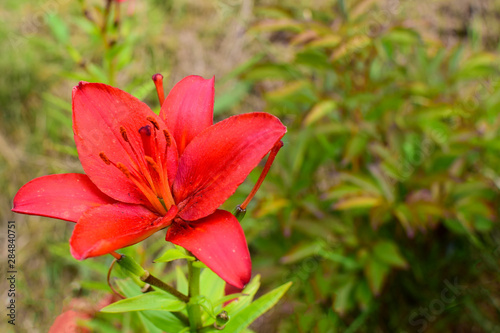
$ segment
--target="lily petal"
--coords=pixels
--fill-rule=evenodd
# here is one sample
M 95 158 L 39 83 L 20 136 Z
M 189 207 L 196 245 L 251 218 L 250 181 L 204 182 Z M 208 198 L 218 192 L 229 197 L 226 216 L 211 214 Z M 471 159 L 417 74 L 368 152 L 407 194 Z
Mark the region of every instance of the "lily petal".
M 99 256 L 137 243 L 145 239 L 157 231 L 169 225 L 171 220 L 175 217 L 177 210 L 176 206 L 172 206 L 168 213 L 163 217 L 159 216 L 143 206 L 120 203 L 110 205 L 105 205 L 95 208 L 89 210 L 84 213 L 76 225 L 70 240 L 70 247 L 73 257 L 80 260 L 90 257 Z
M 68 174 L 59 174 L 40 177 L 33 180 L 24 185 L 16 194 L 13 201 L 13 212 L 32 215 L 37 215 L 49 217 L 73 222 L 77 222 L 84 212 L 88 209 L 102 205 L 115 203 L 115 200 L 109 197 L 103 193 L 92 183 L 87 175 L 74 173 Z
M 73 124 L 74 136 L 80 159 L 85 172 L 99 189 L 110 197 L 122 202 L 149 205 L 148 201 L 132 180 L 125 175 L 122 169 L 118 168 L 116 164 L 121 163 L 129 172 L 137 174 L 142 182 L 147 182 L 143 171 L 148 168 L 145 156 L 153 151 L 158 152 L 158 156 L 165 156 L 166 146 L 166 139 L 163 131 L 168 129 L 162 119 L 151 111 L 148 106 L 131 95 L 119 89 L 103 84 L 80 82 L 79 86 L 73 87 Z M 177 164 L 177 151 L 174 140 L 170 140 L 172 145 L 168 150 L 168 161 L 163 161 L 169 173 L 169 178 L 174 178 Z M 145 133 L 149 135 L 153 143 L 145 141 Z M 159 128 L 158 130 L 149 119 L 153 119 Z M 107 159 L 108 163 L 104 161 L 103 156 Z
M 251 262 L 247 244 L 243 231 L 237 219 L 229 212 L 222 210 L 216 210 L 213 214 L 192 223 L 173 223 L 167 231 L 166 240 L 183 247 L 189 251 L 220 277 L 228 283 L 238 288 L 243 288 L 249 281 L 251 277 Z
M 68 310 L 57 316 L 54 322 L 50 328 L 48 333 L 59 333 L 63 332 L 68 333 L 90 333 L 90 330 L 84 327 L 79 325 L 79 321 L 89 320 L 93 317 L 91 315 L 82 311 Z
M 163 104 L 160 112 L 160 116 L 166 123 L 168 127 L 173 133 L 180 157 L 185 148 L 193 138 L 206 128 L 212 125 L 213 121 L 214 93 L 214 78 L 207 80 L 199 76 L 188 76 L 176 84 L 172 89 Z
M 192 140 L 180 158 L 176 178 L 173 184 L 173 192 L 180 211 L 179 216 L 185 220 L 193 221 L 209 215 L 227 199 L 245 179 L 250 172 L 271 149 L 276 142 L 281 139 L 286 132 L 286 128 L 279 119 L 269 114 L 254 112 L 230 117 L 208 128 Z

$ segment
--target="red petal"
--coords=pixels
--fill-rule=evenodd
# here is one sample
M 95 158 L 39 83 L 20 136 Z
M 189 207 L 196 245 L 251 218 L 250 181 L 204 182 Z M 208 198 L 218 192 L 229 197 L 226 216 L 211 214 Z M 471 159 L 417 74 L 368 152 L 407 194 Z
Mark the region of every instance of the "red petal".
M 176 178 L 173 185 L 173 192 L 180 211 L 179 216 L 186 220 L 196 220 L 210 214 L 222 204 L 236 189 L 244 180 L 251 171 L 270 150 L 276 142 L 282 138 L 286 131 L 286 127 L 275 117 L 266 113 L 249 113 L 231 117 L 212 126 L 196 137 L 188 146 L 180 159 Z
M 228 283 L 226 283 L 224 291 L 225 296 L 233 294 L 240 293 L 242 292 L 243 288 L 238 288 Z M 225 307 L 237 299 L 235 298 L 228 301 L 226 301 L 223 305 L 223 307 Z
M 76 225 L 70 240 L 71 252 L 76 259 L 81 260 L 90 257 L 99 256 L 139 242 L 145 239 L 157 231 L 169 225 L 173 217 L 175 217 L 177 210 L 175 206 L 170 209 L 166 216 L 162 217 L 157 215 L 143 206 L 119 203 L 111 205 L 106 205 L 91 209 L 85 212 Z
M 249 281 L 251 277 L 251 261 L 245 237 L 242 229 L 238 221 L 231 213 L 221 210 L 217 210 L 212 214 L 195 222 L 187 223 L 173 223 L 167 232 L 166 240 L 183 247 L 189 251 L 224 280 L 228 283 L 239 288 L 243 288 Z
M 113 198 L 122 202 L 149 205 L 148 201 L 134 183 L 129 179 L 116 167 L 116 163 L 122 163 L 129 171 L 138 170 L 140 165 L 146 166 L 145 158 L 146 150 L 139 131 L 144 126 L 154 127 L 147 117 L 154 119 L 160 128 L 152 133 L 156 134 L 157 142 L 154 146 L 158 151 L 160 156 L 165 156 L 166 139 L 162 131 L 167 129 L 163 121 L 147 107 L 148 106 L 129 94 L 119 89 L 103 84 L 81 82 L 78 86 L 73 88 L 73 126 L 75 141 L 83 168 L 94 184 L 103 192 Z M 177 162 L 177 151 L 175 147 L 175 142 L 171 141 L 173 146 L 168 149 L 168 165 L 169 177 L 174 178 Z M 108 165 L 102 160 L 101 153 L 105 155 L 112 163 Z M 129 142 L 124 141 L 122 129 L 124 129 Z
M 71 174 L 59 174 L 46 176 L 37 178 L 27 183 L 19 190 L 14 198 L 12 211 L 25 214 L 45 216 L 53 218 L 76 222 L 86 210 L 98 206 L 105 204 L 111 204 L 116 201 L 103 193 L 94 185 L 86 175 L 73 173 Z
M 188 76 L 179 82 L 173 87 L 162 106 L 160 115 L 165 121 L 169 129 L 173 132 L 174 136 L 180 156 L 183 152 L 185 148 L 193 138 L 206 128 L 212 125 L 213 121 L 214 91 L 214 78 L 207 80 L 199 76 Z
M 57 316 L 53 324 L 49 329 L 49 333 L 87 333 L 91 331 L 86 328 L 79 325 L 79 321 L 91 319 L 92 316 L 86 313 L 79 311 L 72 310 L 68 310 Z

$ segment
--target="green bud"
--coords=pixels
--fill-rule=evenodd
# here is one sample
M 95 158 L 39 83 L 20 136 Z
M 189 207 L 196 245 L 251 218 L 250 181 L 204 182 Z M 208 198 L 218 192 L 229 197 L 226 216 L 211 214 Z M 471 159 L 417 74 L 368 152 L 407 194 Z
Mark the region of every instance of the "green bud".
M 241 222 L 243 219 L 246 213 L 246 209 L 242 209 L 239 205 L 234 209 L 233 214 L 237 219 L 237 220 Z
M 141 278 L 147 275 L 148 273 L 137 263 L 130 257 L 123 255 L 122 256 L 118 261 L 117 259 L 117 264 L 123 269 Z
M 225 311 L 223 311 L 218 314 L 217 314 L 214 326 L 216 329 L 220 330 L 224 329 L 225 326 L 229 320 L 230 319 L 228 313 Z

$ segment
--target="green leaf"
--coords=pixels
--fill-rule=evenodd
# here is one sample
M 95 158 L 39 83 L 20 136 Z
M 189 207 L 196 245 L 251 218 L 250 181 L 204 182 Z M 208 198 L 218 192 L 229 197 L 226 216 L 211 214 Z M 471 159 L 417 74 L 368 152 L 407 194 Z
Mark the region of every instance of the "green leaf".
M 188 282 L 185 274 L 180 266 L 176 266 L 176 281 L 177 285 L 176 286 L 178 291 L 186 295 L 187 295 L 188 291 Z
M 253 26 L 250 30 L 253 32 L 265 32 L 280 31 L 284 31 L 301 32 L 304 28 L 302 24 L 296 21 L 289 19 L 283 18 L 285 19 L 267 20 L 263 21 Z
M 491 220 L 485 217 L 481 216 L 477 216 L 474 221 L 474 226 L 477 231 L 484 232 L 488 232 L 493 228 L 494 224 L 495 223 Z
M 369 140 L 369 136 L 365 133 L 359 133 L 352 136 L 349 141 L 346 148 L 342 163 L 352 162 L 356 158 L 360 156 L 365 153 L 367 144 Z
M 307 115 L 304 120 L 304 124 L 307 126 L 310 126 L 322 118 L 326 116 L 331 113 L 337 109 L 337 104 L 335 101 L 331 100 L 323 100 L 325 101 L 321 101 L 315 105 Z
M 195 261 L 191 264 L 195 267 L 200 268 L 206 268 L 204 269 L 208 268 L 203 262 L 199 261 Z
M 356 300 L 361 308 L 364 309 L 368 308 L 369 304 L 373 301 L 373 297 L 367 282 L 364 279 L 358 283 L 356 288 L 355 295 Z
M 225 282 L 216 274 L 211 270 L 209 268 L 205 268 L 202 272 L 200 278 L 200 293 L 213 302 L 219 299 L 224 296 Z
M 168 250 L 158 258 L 153 261 L 156 262 L 168 262 L 179 259 L 187 259 L 188 261 L 192 261 L 196 260 L 196 258 L 192 256 L 190 256 L 179 250 L 174 248 L 175 249 L 170 249 Z
M 203 295 L 199 295 L 195 297 L 192 297 L 189 303 L 190 305 L 195 304 L 196 304 L 200 305 L 211 318 L 215 319 L 216 314 L 214 308 L 213 302 L 209 299 Z
M 390 42 L 400 46 L 405 44 L 410 45 L 417 43 L 420 39 L 420 37 L 416 31 L 409 29 L 398 28 L 391 31 L 382 38 L 386 42 Z
M 330 35 L 322 37 L 321 37 L 314 40 L 308 44 L 307 45 L 308 47 L 315 48 L 327 48 L 336 47 L 342 41 L 342 37 L 339 35 Z
M 51 14 L 46 16 L 46 22 L 48 25 L 52 33 L 57 41 L 58 42 L 62 44 L 66 44 L 69 40 L 69 30 L 66 24 L 58 15 L 54 14 Z
M 312 68 L 322 70 L 331 68 L 331 64 L 326 54 L 320 51 L 321 50 L 310 49 L 296 54 L 295 63 L 299 65 L 303 65 Z
M 182 311 L 186 306 L 186 304 L 170 295 L 160 291 L 153 291 L 155 292 L 150 292 L 140 295 L 118 301 L 107 306 L 100 310 L 101 312 L 116 313 L 135 311 L 149 310 L 176 311 Z
M 289 64 L 260 64 L 262 65 L 255 66 L 248 70 L 244 75 L 244 79 L 249 81 L 270 80 L 290 80 L 299 78 L 301 74 L 294 67 Z
M 224 330 L 229 332 L 233 332 L 235 333 L 244 331 L 252 322 L 275 305 L 282 297 L 285 293 L 291 286 L 292 282 L 289 282 L 271 291 L 258 299 L 252 303 L 247 307 L 240 312 L 235 316 L 230 315 L 230 319 Z
M 343 314 L 352 307 L 353 303 L 353 299 L 351 296 L 353 289 L 355 285 L 355 280 L 350 280 L 341 287 L 335 292 L 335 298 L 333 306 L 336 312 L 338 312 L 342 315 Z
M 373 258 L 372 260 L 368 260 L 367 264 L 365 267 L 365 274 L 368 280 L 368 282 L 373 294 L 379 295 L 384 282 L 390 270 L 390 266 Z
M 467 228 L 457 219 L 445 219 L 444 221 L 444 225 L 451 231 L 457 234 L 462 235 L 467 234 L 468 232 Z
M 138 312 L 139 316 L 141 316 L 141 321 L 147 321 L 151 323 L 156 327 L 166 332 L 176 332 L 180 331 L 186 327 L 182 321 L 170 312 L 166 311 L 148 310 Z M 126 297 L 132 297 L 142 295 L 142 293 L 139 286 L 138 286 L 129 278 L 125 279 L 120 279 L 115 282 Z
M 298 244 L 288 251 L 285 255 L 281 257 L 280 262 L 284 264 L 290 264 L 318 254 L 322 247 L 319 241 L 311 242 L 302 243 Z
M 407 268 L 408 264 L 404 257 L 401 254 L 396 244 L 390 241 L 379 241 L 373 249 L 374 256 L 382 262 L 387 264 L 391 266 L 402 268 Z
M 234 294 L 230 294 L 221 298 L 217 300 L 214 304 L 215 307 L 221 305 L 225 304 L 224 303 L 237 298 L 247 296 L 246 294 L 242 293 L 236 293 Z
M 320 250 L 319 255 L 324 258 L 333 262 L 338 263 L 344 266 L 346 269 L 351 270 L 359 269 L 360 265 L 359 265 L 358 261 L 350 257 L 337 253 L 330 251 L 324 250 Z
M 297 81 L 290 82 L 279 88 L 269 92 L 266 94 L 266 98 L 272 103 L 279 105 L 283 107 L 287 107 L 293 110 L 297 110 L 300 106 L 304 104 L 306 105 L 315 102 L 317 98 L 316 93 L 313 86 L 310 81 L 304 80 L 295 80 Z
M 352 56 L 353 54 L 358 52 L 366 48 L 372 44 L 372 40 L 367 36 L 363 34 L 353 36 L 338 47 L 336 49 L 333 53 L 331 57 L 331 61 L 336 61 L 346 57 Z
M 238 313 L 247 306 L 247 305 L 251 303 L 254 297 L 260 286 L 260 275 L 256 275 L 251 281 L 243 290 L 242 294 L 246 295 L 237 299 L 239 300 L 234 301 L 224 308 L 232 316 Z
M 239 81 L 233 84 L 231 89 L 219 95 L 215 99 L 214 110 L 214 114 L 218 114 L 230 110 L 239 104 L 248 94 L 253 84 L 243 81 Z
M 353 209 L 370 208 L 375 207 L 380 205 L 384 201 L 380 197 L 366 196 L 355 196 L 357 197 L 352 197 L 340 200 L 332 207 L 337 210 L 348 210 Z

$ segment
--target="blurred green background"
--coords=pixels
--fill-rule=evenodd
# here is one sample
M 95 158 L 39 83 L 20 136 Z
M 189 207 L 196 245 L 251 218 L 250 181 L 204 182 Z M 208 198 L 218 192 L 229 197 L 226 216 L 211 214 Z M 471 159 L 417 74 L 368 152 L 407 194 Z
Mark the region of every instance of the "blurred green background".
M 186 75 L 216 76 L 216 121 L 237 113 L 261 110 L 277 115 L 288 127 L 285 144 L 243 222 L 253 260 L 253 273 L 262 275 L 262 293 L 290 280 L 295 283 L 280 304 L 251 326 L 257 332 L 500 332 L 499 262 L 500 252 L 499 204 L 500 200 L 500 90 L 499 71 L 500 3 L 496 1 L 415 1 L 411 0 L 321 1 L 224 0 L 126 1 L 118 5 L 104 0 L 81 1 L 57 0 L 31 1 L 4 0 L 0 12 L 0 73 L 0 211 L 3 241 L 7 233 L 6 220 L 16 220 L 17 309 L 16 332 L 45 332 L 73 297 L 80 297 L 95 305 L 109 290 L 104 278 L 111 258 L 100 258 L 79 262 L 70 257 L 67 243 L 74 225 L 46 218 L 11 214 L 12 197 L 23 184 L 36 177 L 53 173 L 82 172 L 72 137 L 71 88 L 81 80 L 108 83 L 125 90 L 159 110 L 151 75 L 159 72 L 165 76 L 166 90 Z M 159 233 L 131 249 L 146 267 L 156 266 L 157 274 L 173 275 L 171 267 L 154 265 L 150 261 L 165 248 L 164 234 Z M 224 206 L 230 209 L 242 202 L 260 173 L 259 167 Z M 101 317 L 125 332 L 134 332 L 128 316 Z M 0 330 L 11 329 L 3 312 Z M 2 266 L 6 263 L 7 246 L 2 245 Z M 9 299 L 2 286 L 2 305 Z

